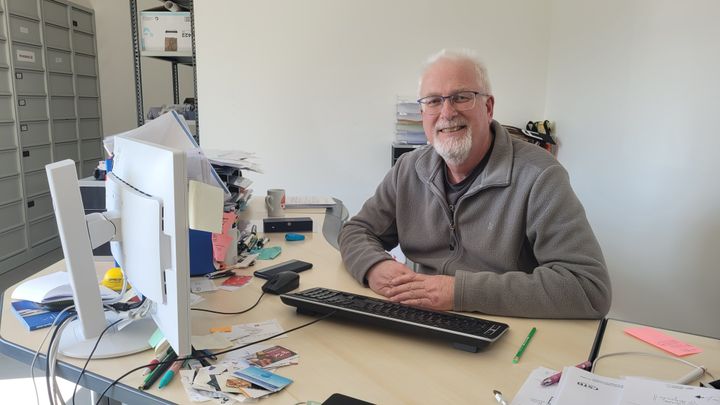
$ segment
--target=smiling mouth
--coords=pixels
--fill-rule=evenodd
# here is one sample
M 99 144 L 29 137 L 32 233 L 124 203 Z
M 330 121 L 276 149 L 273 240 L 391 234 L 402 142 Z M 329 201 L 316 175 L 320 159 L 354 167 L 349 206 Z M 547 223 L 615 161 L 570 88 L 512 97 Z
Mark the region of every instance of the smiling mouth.
M 458 126 L 448 127 L 437 130 L 437 132 L 442 133 L 450 133 L 460 131 L 466 128 L 466 125 L 460 125 Z

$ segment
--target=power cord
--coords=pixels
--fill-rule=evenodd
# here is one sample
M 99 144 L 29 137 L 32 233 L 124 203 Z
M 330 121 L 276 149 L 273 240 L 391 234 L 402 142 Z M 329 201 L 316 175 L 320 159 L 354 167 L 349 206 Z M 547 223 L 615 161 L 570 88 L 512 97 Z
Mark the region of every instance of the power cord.
M 703 366 L 699 366 L 685 360 L 647 352 L 618 352 L 614 353 L 610 353 L 599 356 L 595 360 L 590 371 L 594 372 L 596 366 L 599 361 L 604 358 L 622 355 L 636 355 L 653 357 L 671 360 L 679 362 L 694 368 L 692 371 L 674 381 L 677 384 L 688 384 L 700 378 L 705 374 L 708 374 L 712 379 L 716 378 Z
M 333 311 L 319 318 L 286 331 L 237 347 L 214 353 L 213 355 L 219 355 L 228 353 L 237 350 L 278 337 L 284 334 L 289 333 L 307 327 L 320 321 L 328 318 L 337 312 Z M 143 365 L 132 369 L 119 377 L 110 384 L 99 396 L 95 405 L 100 405 L 102 399 L 109 390 L 122 379 L 134 372 L 145 368 L 153 364 L 145 364 Z M 209 354 L 204 356 L 188 356 L 176 359 L 172 361 L 183 361 L 191 359 L 198 359 L 211 357 Z M 164 361 L 166 362 L 152 363 L 157 367 L 165 363 L 170 363 L 170 361 Z
M 48 345 L 48 351 L 46 355 L 46 363 L 45 375 L 47 390 L 49 398 L 50 405 L 54 405 L 56 395 L 54 391 L 54 385 L 51 385 L 51 377 L 52 371 L 50 367 L 51 363 L 52 353 L 53 346 L 58 335 L 64 328 L 69 322 L 77 317 L 76 315 L 65 318 L 61 321 L 53 331 L 53 332 Z M 62 403 L 62 398 L 60 402 Z
M 78 386 L 81 379 L 86 370 L 86 369 L 104 334 L 111 328 L 116 325 L 125 319 L 119 319 L 114 322 L 110 323 L 100 334 L 97 339 L 94 346 L 89 355 L 75 383 L 72 395 L 72 404 L 75 405 L 75 398 L 77 391 Z
M 39 405 L 39 394 L 36 383 L 34 373 L 35 364 L 45 342 L 50 335 L 53 330 L 53 327 L 56 327 L 60 323 L 59 319 L 61 319 L 65 312 L 72 311 L 74 310 L 74 304 L 62 310 L 56 317 L 47 332 L 44 338 L 40 344 L 33 357 L 31 364 L 31 368 L 30 373 L 33 384 L 36 399 L 36 403 Z
M 245 313 L 251 310 L 257 306 L 265 294 L 265 292 L 262 292 L 262 293 L 254 304 L 250 307 L 244 310 L 237 312 L 224 312 L 211 310 L 207 309 L 191 308 L 191 310 L 195 311 L 206 312 L 225 315 L 237 315 Z

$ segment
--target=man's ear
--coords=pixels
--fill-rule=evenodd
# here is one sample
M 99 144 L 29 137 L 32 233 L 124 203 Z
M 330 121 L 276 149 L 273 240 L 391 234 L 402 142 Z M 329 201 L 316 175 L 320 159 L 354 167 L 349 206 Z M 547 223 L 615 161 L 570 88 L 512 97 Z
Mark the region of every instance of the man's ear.
M 494 96 L 490 95 L 487 99 L 485 103 L 486 110 L 489 117 L 491 119 L 493 118 L 494 108 Z

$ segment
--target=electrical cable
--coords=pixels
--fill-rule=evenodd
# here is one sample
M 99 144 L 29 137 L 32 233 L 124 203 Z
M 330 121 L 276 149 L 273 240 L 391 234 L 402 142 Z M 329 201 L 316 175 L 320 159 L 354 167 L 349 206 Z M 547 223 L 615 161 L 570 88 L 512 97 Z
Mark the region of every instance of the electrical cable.
M 312 325 L 320 321 L 328 318 L 337 312 L 334 311 L 312 321 L 280 333 L 273 335 L 269 337 L 248 343 L 244 345 L 214 353 L 213 355 L 217 355 L 224 354 L 247 347 L 251 345 L 263 342 Z M 117 383 L 124 378 L 134 372 L 145 368 L 153 364 L 144 364 L 144 365 L 134 368 L 119 377 L 111 383 L 106 388 L 99 396 L 95 405 L 100 405 L 101 402 L 106 393 Z M 173 360 L 174 361 L 183 361 L 191 359 L 210 358 L 209 354 L 204 356 L 187 356 Z M 170 363 L 169 362 L 164 362 L 154 363 L 156 367 L 164 363 Z
M 716 378 L 703 366 L 700 366 L 685 360 L 648 352 L 631 352 L 618 352 L 605 354 L 597 357 L 593 363 L 590 372 L 594 372 L 596 366 L 599 361 L 604 358 L 622 355 L 634 355 L 654 357 L 664 359 L 676 361 L 694 368 L 692 372 L 687 374 L 674 382 L 678 384 L 687 384 L 701 377 L 705 374 L 709 375 L 712 379 Z
M 83 374 L 84 374 L 89 363 L 100 342 L 101 339 L 106 332 L 111 328 L 116 325 L 124 319 L 119 319 L 114 322 L 109 324 L 100 334 L 97 339 L 94 346 L 89 355 L 75 383 L 72 395 L 72 404 L 75 405 L 75 394 L 76 396 L 78 386 Z
M 50 361 L 51 349 L 54 342 L 61 327 L 67 323 L 78 316 L 71 316 L 62 320 L 53 331 L 52 335 L 50 339 L 48 347 L 48 351 L 46 355 L 45 364 L 46 366 L 45 371 L 45 375 L 47 390 L 49 397 L 50 405 L 54 405 L 54 397 L 51 386 L 50 381 Z
M 49 354 L 48 356 L 50 360 L 49 367 L 51 385 L 54 399 L 61 405 L 65 405 L 65 401 L 62 397 L 56 377 L 57 361 L 57 355 L 64 330 L 69 326 L 71 322 L 63 323 L 59 326 L 57 339 L 53 342 L 51 342 L 51 346 L 49 349 Z
M 207 312 L 212 313 L 224 315 L 237 315 L 245 313 L 251 310 L 257 306 L 265 294 L 264 290 L 262 293 L 254 304 L 250 307 L 244 310 L 237 312 L 225 312 L 210 310 L 209 309 L 191 308 L 192 312 L 193 311 Z
M 50 335 L 53 330 L 53 328 L 59 324 L 59 319 L 62 319 L 63 314 L 74 309 L 74 305 L 71 305 L 60 311 L 53 321 L 45 336 L 40 344 L 33 357 L 31 364 L 31 368 L 30 373 L 33 384 L 35 394 L 36 398 L 36 403 L 39 405 L 39 394 L 36 383 L 34 373 L 34 369 L 36 361 L 45 342 Z

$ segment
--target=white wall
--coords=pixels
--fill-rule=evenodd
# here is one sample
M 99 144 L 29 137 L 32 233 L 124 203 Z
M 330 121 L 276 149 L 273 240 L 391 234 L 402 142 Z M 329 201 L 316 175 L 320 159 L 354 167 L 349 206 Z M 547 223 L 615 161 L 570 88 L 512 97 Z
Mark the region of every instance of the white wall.
M 395 101 L 398 95 L 415 97 L 420 64 L 431 54 L 444 47 L 453 48 L 465 47 L 477 50 L 487 62 L 497 100 L 496 115 L 502 122 L 522 125 L 530 118 L 540 119 L 544 110 L 546 70 L 549 33 L 547 23 L 549 8 L 547 1 L 433 1 L 423 0 L 338 2 L 334 0 L 297 1 L 283 0 L 238 3 L 231 0 L 196 1 L 195 8 L 198 84 L 202 146 L 238 148 L 257 152 L 266 173 L 254 176 L 256 194 L 263 195 L 268 188 L 283 187 L 291 194 L 325 194 L 341 198 L 353 214 L 371 194 L 390 166 L 390 145 L 394 138 Z
M 111 135 L 137 127 L 133 58 L 129 0 L 80 0 L 78 4 L 94 9 L 95 14 L 96 34 L 99 77 L 101 97 L 103 130 L 105 135 Z M 149 58 L 141 58 L 145 117 L 149 107 L 173 103 L 171 63 Z M 193 75 L 191 67 L 179 66 L 180 100 L 193 96 Z M 138 10 L 144 10 L 162 5 L 159 1 L 145 0 L 138 0 Z
M 720 337 L 720 224 L 719 137 L 716 132 L 720 89 L 719 2 L 711 0 L 684 2 L 652 0 L 585 2 L 570 0 L 553 0 L 552 4 L 546 116 L 557 121 L 557 134 L 562 140 L 559 157 L 571 174 L 573 184 L 586 209 L 606 256 L 614 288 L 612 314 L 621 318 Z

